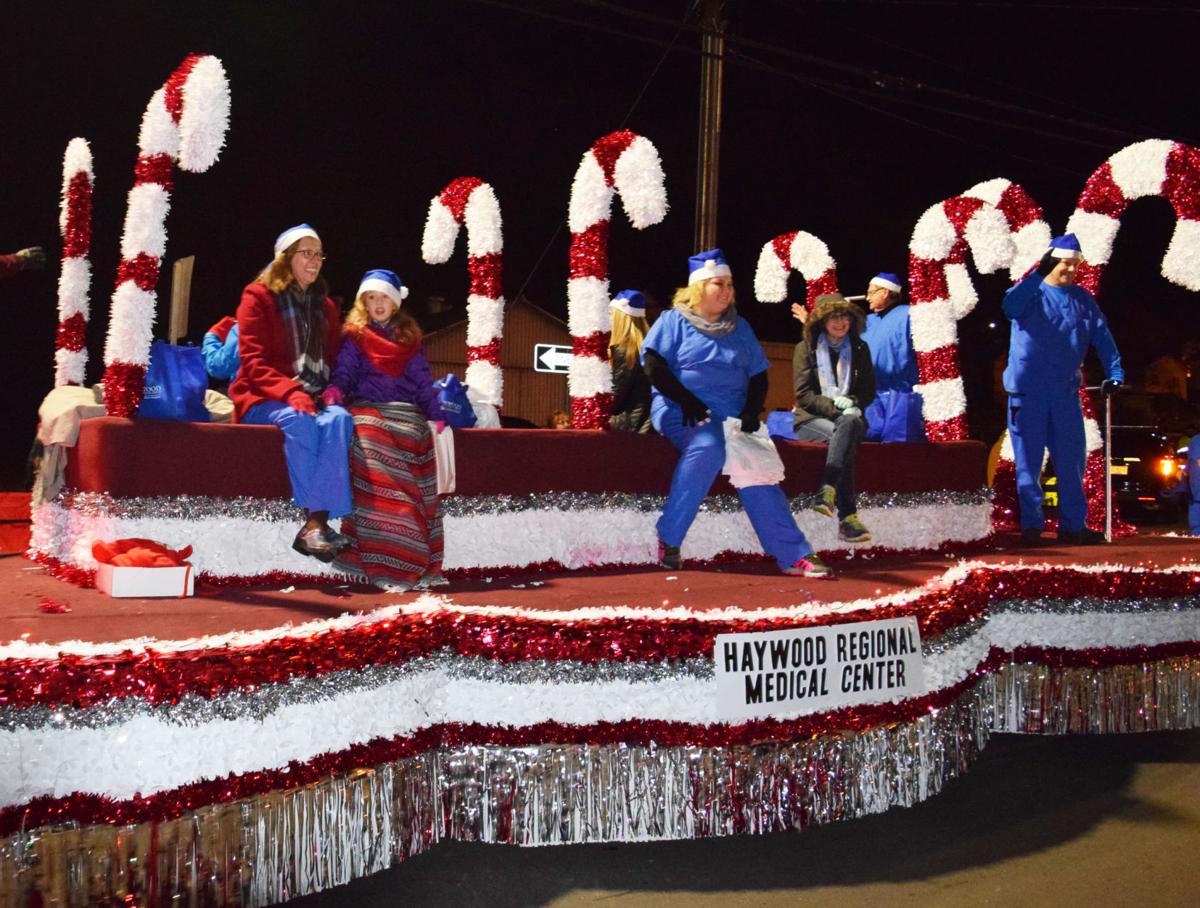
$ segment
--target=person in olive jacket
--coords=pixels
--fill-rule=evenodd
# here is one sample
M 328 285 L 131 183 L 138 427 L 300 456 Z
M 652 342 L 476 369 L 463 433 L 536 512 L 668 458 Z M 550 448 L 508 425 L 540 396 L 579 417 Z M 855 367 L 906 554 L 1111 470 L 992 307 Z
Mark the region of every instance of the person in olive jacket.
M 840 538 L 849 542 L 867 542 L 872 537 L 856 513 L 855 463 L 858 447 L 866 432 L 864 412 L 876 396 L 875 379 L 870 350 L 861 337 L 865 322 L 862 311 L 839 294 L 825 294 L 818 297 L 804 328 L 804 338 L 795 350 L 793 364 L 795 398 L 794 419 L 796 440 L 827 443 L 828 449 L 816 510 L 824 516 L 838 516 Z

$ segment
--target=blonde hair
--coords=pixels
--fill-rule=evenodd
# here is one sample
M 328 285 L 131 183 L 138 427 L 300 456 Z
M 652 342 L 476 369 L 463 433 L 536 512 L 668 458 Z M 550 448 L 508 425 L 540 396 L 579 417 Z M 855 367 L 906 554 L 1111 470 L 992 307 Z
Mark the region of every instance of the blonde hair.
M 419 342 L 422 337 L 421 329 L 413 317 L 404 312 L 398 305 L 396 310 L 386 323 L 386 327 L 392 329 L 395 342 L 405 344 Z M 367 311 L 365 303 L 360 295 L 355 299 L 350 311 L 345 318 L 343 324 L 346 331 L 353 329 L 365 329 L 372 321 Z
M 286 290 L 295 282 L 290 263 L 291 259 L 297 252 L 300 242 L 307 237 L 300 237 L 277 255 L 272 261 L 259 272 L 255 281 L 264 285 L 273 293 L 277 294 Z M 319 276 L 312 286 L 319 291 L 318 296 L 327 296 L 326 285 Z
M 694 311 L 701 300 L 703 289 L 707 283 L 716 278 L 709 278 L 690 285 L 678 288 L 672 298 L 673 305 L 685 305 L 690 309 Z M 731 300 L 731 305 L 736 304 L 736 291 L 731 288 L 732 295 Z
M 644 316 L 633 316 L 613 307 L 612 312 L 610 346 L 624 346 L 624 358 L 627 366 L 632 366 L 640 356 L 645 336 L 649 329 L 648 324 Z

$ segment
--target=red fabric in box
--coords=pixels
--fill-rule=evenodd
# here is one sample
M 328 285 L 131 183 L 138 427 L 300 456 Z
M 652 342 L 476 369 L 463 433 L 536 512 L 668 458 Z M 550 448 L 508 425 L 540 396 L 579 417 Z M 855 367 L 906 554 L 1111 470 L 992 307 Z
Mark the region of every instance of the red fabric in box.
M 106 491 L 116 496 L 208 495 L 289 498 L 290 492 L 282 450 L 282 434 L 273 426 L 183 423 L 105 417 L 83 421 L 77 447 L 69 455 L 67 485 L 82 491 Z M 611 432 L 496 429 L 456 431 L 458 495 L 526 494 L 553 491 L 666 493 L 678 454 L 661 436 Z M 861 492 L 907 492 L 978 489 L 986 483 L 986 448 L 977 441 L 928 444 L 862 444 L 858 462 L 858 484 Z M 823 445 L 783 441 L 777 444 L 788 472 L 783 488 L 790 495 L 814 492 L 819 485 L 826 450 Z M 733 494 L 724 478 L 718 478 L 714 493 Z

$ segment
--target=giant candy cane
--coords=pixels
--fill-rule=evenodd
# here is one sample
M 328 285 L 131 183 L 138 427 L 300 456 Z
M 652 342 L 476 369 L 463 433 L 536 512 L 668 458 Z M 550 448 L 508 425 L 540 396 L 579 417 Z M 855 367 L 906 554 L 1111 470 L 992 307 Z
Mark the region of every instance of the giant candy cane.
M 466 383 L 478 392 L 482 400 L 498 408 L 502 405 L 503 378 L 500 360 L 500 343 L 502 335 L 505 303 L 502 287 L 502 222 L 499 204 L 492 187 L 476 177 L 460 177 L 453 181 L 431 200 L 423 235 L 422 254 L 424 261 L 431 264 L 445 263 L 452 255 L 460 227 L 465 222 L 467 230 L 467 248 L 470 283 L 467 308 L 467 356 Z
M 760 253 L 754 280 L 755 297 L 760 301 L 774 303 L 785 301 L 787 294 L 787 282 L 791 269 L 798 272 L 806 279 L 806 307 L 811 311 L 819 295 L 837 292 L 836 264 L 824 242 L 806 231 L 793 231 L 778 236 L 764 244 Z
M 1079 268 L 1078 282 L 1098 298 L 1103 272 L 1111 256 L 1121 217 L 1131 201 L 1148 196 L 1166 198 L 1176 214 L 1176 225 L 1162 264 L 1162 274 L 1170 281 L 1191 290 L 1200 290 L 1200 149 L 1167 140 L 1145 140 L 1116 152 L 1089 176 L 1066 230 L 1078 236 L 1085 259 Z M 1103 528 L 1104 488 L 1104 454 L 1099 424 L 1090 397 L 1081 391 L 1087 446 L 1084 487 L 1088 503 L 1088 525 L 1097 531 Z M 1012 529 L 1018 524 L 1011 442 L 1005 435 L 993 487 L 995 495 L 994 526 Z M 1130 535 L 1135 529 L 1114 514 L 1114 535 Z
M 105 351 L 104 395 L 108 413 L 120 416 L 134 416 L 141 400 L 152 338 L 156 304 L 155 290 L 166 245 L 165 219 L 169 209 L 174 163 L 187 172 L 204 172 L 215 162 L 223 145 L 228 124 L 230 100 L 227 80 L 221 61 L 212 55 L 189 55 L 151 99 L 142 118 L 134 183 L 129 193 L 121 245 L 122 260 L 118 268 Z
M 89 315 L 89 294 L 91 279 L 90 251 L 92 228 L 92 198 L 94 182 L 91 151 L 87 141 L 77 137 L 68 143 L 64 156 L 62 193 L 59 224 L 63 245 L 58 292 L 58 308 L 59 322 L 56 337 L 55 364 L 55 387 L 84 384 L 87 358 L 86 333 Z
M 968 248 L 980 273 L 991 273 L 1011 263 L 1015 251 L 1006 219 L 994 206 L 976 197 L 956 196 L 928 208 L 916 224 L 910 245 L 909 278 L 911 289 L 910 330 L 917 359 L 927 436 L 934 442 L 967 438 L 966 402 L 958 354 L 957 320 L 972 310 L 978 299 L 965 264 Z
M 568 290 L 568 321 L 573 350 L 568 379 L 575 428 L 605 428 L 611 408 L 612 381 L 607 349 L 611 326 L 607 247 L 614 190 L 619 193 L 631 224 L 639 230 L 660 222 L 668 210 L 665 179 L 658 153 L 652 142 L 625 129 L 598 139 L 582 157 L 573 181 L 568 218 L 571 235 Z

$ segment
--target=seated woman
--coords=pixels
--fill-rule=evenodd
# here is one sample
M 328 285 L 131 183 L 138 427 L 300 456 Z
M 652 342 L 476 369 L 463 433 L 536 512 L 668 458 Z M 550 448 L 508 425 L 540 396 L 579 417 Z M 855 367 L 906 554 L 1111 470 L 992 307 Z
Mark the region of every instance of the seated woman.
M 348 451 L 354 423 L 343 407 L 318 408 L 316 401 L 325 389 L 341 337 L 339 313 L 319 275 L 325 256 L 320 238 L 310 225 L 302 224 L 284 231 L 274 243 L 275 258 L 244 291 L 237 312 L 241 366 L 229 389 L 238 423 L 277 425 L 284 433 L 284 452 L 295 503 L 305 510 L 307 518 L 293 542 L 294 550 L 329 563 L 351 540 L 328 527 L 327 517 L 340 517 L 350 512 Z
M 344 552 L 337 561 L 337 567 L 360 576 L 386 592 L 401 592 L 447 584 L 441 573 L 443 550 L 442 513 L 437 487 L 437 470 L 430 421 L 439 433 L 445 429 L 445 419 L 421 345 L 421 331 L 415 320 L 400 308 L 409 291 L 393 271 L 379 269 L 366 272 L 346 321 L 345 338 L 324 400 L 329 407 L 349 401 L 355 429 L 351 450 L 352 516 L 342 523 L 344 531 L 357 542 L 357 549 Z
M 795 398 L 795 440 L 821 442 L 829 445 L 816 511 L 826 516 L 839 516 L 839 537 L 848 542 L 867 542 L 872 538 L 856 512 L 855 461 L 858 447 L 867 429 L 863 413 L 875 398 L 875 381 L 870 350 L 860 336 L 864 321 L 862 311 L 839 294 L 825 294 L 818 297 L 813 311 L 805 323 L 804 340 L 796 347 L 793 363 Z
M 742 432 L 756 432 L 767 390 L 768 362 L 750 326 L 736 315 L 731 271 L 720 250 L 710 250 L 690 258 L 688 285 L 676 291 L 673 309 L 662 314 L 648 333 L 643 348 L 644 367 L 653 386 L 652 417 L 653 427 L 681 451 L 664 511 L 657 523 L 660 563 L 671 570 L 681 568 L 680 548 L 703 500 L 725 461 L 724 419 L 740 418 Z M 819 559 L 796 524 L 783 491 L 776 484 L 741 487 L 737 492 L 765 552 L 774 557 L 784 574 L 831 578 L 831 572 Z
M 612 371 L 613 395 L 610 425 L 612 429 L 637 433 L 647 433 L 651 430 L 650 419 L 651 387 L 640 362 L 643 343 L 649 329 L 645 318 L 646 312 L 643 294 L 635 290 L 623 290 L 611 302 L 611 329 L 609 355 Z

